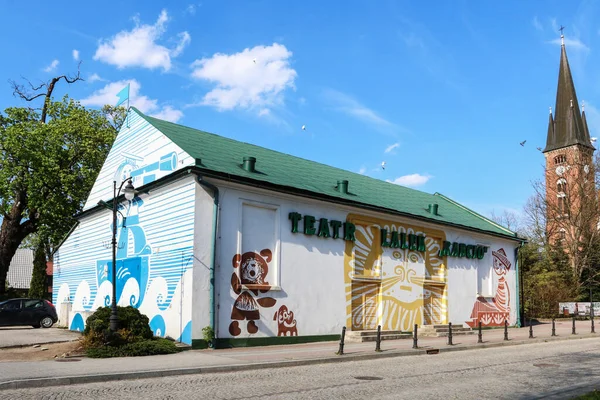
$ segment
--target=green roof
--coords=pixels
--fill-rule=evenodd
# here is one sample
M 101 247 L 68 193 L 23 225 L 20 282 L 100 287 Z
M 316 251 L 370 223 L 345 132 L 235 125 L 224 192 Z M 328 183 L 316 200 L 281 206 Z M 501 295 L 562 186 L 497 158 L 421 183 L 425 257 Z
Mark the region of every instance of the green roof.
M 132 107 L 132 109 L 196 160 L 196 166 L 208 175 L 255 185 L 277 190 L 291 191 L 314 197 L 407 216 L 442 224 L 460 227 L 517 240 L 521 240 L 515 233 L 438 193 L 430 194 L 373 178 L 254 145 L 238 141 L 147 116 Z M 244 157 L 256 157 L 256 172 L 249 172 L 241 167 Z M 339 180 L 349 180 L 348 194 L 341 193 L 336 187 Z M 438 216 L 428 211 L 429 204 L 438 204 Z

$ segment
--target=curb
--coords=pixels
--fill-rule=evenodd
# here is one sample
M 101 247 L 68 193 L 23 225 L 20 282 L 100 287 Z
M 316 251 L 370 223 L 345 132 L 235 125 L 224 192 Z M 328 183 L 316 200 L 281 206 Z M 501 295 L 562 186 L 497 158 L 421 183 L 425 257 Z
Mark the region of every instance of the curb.
M 444 347 L 436 348 L 427 346 L 417 349 L 384 351 L 379 353 L 351 354 L 341 356 L 285 361 L 279 361 L 221 366 L 141 371 L 130 372 L 42 378 L 22 379 L 0 382 L 0 390 L 35 388 L 115 381 L 199 374 L 204 374 L 287 367 L 369 360 L 380 358 L 389 358 L 407 356 L 430 355 L 432 350 L 437 354 L 439 353 L 481 349 L 530 344 L 558 341 L 599 338 L 600 335 L 590 333 L 579 335 L 528 339 L 515 341 L 511 340 L 507 341 L 472 345 L 455 345 L 451 347 Z

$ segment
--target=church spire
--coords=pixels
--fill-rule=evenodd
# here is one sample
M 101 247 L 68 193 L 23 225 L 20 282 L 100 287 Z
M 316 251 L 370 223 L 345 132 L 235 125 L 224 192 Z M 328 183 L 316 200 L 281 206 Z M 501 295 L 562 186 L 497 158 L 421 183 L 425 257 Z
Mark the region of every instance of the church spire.
M 572 77 L 568 60 L 561 26 L 561 53 L 556 101 L 556 105 L 554 111 L 553 135 L 550 135 L 550 126 L 546 146 L 544 152 L 553 150 L 577 144 L 592 148 L 589 134 L 584 124 L 582 116 L 579 110 L 579 105 Z

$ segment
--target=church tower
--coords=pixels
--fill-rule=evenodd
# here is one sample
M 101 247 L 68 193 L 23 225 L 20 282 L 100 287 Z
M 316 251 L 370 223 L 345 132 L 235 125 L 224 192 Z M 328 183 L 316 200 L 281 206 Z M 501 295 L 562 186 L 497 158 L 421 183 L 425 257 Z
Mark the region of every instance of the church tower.
M 583 104 L 581 113 L 570 69 L 564 42 L 564 35 L 561 34 L 561 51 L 556 102 L 553 115 L 550 109 L 546 146 L 543 151 L 546 163 L 545 181 L 546 185 L 546 230 L 550 243 L 554 243 L 558 240 L 570 242 L 576 242 L 581 235 L 581 229 L 596 227 L 596 196 L 594 187 L 593 146 L 591 142 Z

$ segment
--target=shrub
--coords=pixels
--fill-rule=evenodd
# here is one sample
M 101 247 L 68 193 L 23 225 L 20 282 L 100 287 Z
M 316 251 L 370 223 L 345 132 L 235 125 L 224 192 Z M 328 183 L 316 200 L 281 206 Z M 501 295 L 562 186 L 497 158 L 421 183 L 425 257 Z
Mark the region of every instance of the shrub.
M 137 309 L 128 305 L 127 307 L 117 307 L 118 324 L 119 330 L 114 333 L 110 331 L 110 323 L 111 307 L 99 307 L 87 320 L 86 327 L 83 332 L 85 339 L 86 348 L 96 347 L 106 345 L 118 346 L 141 341 L 153 338 L 153 333 L 149 325 L 149 319 Z
M 174 342 L 161 338 L 153 338 L 155 339 L 144 340 L 126 344 L 119 346 L 108 346 L 89 348 L 86 353 L 88 357 L 93 358 L 128 357 L 135 356 L 142 356 L 164 354 L 171 354 L 179 351 Z

